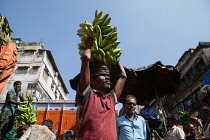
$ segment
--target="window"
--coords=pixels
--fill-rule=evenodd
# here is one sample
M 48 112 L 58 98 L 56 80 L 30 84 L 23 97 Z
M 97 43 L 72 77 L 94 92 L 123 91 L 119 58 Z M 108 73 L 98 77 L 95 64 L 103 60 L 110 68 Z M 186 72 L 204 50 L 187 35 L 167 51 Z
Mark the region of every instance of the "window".
M 39 66 L 33 66 L 32 69 L 32 74 L 37 74 L 39 69 Z
M 26 74 L 28 70 L 28 67 L 18 67 L 15 73 L 18 74 Z
M 27 90 L 35 90 L 36 89 L 38 84 L 36 83 L 28 83 Z

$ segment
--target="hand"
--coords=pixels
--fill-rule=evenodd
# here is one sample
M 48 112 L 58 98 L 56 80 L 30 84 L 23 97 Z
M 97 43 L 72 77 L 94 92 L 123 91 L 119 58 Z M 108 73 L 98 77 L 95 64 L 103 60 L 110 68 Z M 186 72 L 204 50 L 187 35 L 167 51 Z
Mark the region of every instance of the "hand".
M 85 41 L 85 43 L 86 49 L 90 49 L 93 45 L 93 39 L 90 37 L 88 37 Z
M 149 119 L 157 119 L 155 118 L 151 116 L 150 115 Z
M 152 134 L 153 132 L 155 136 L 158 136 L 159 135 L 157 131 L 153 130 L 152 129 Z

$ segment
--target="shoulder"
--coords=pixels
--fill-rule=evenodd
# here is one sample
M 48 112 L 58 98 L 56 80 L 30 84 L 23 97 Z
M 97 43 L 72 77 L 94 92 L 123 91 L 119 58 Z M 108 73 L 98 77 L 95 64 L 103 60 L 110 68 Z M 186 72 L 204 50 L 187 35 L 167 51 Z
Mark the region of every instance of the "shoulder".
M 142 116 L 138 115 L 136 115 L 136 117 L 138 120 L 145 121 L 145 120 Z
M 126 116 L 125 118 L 125 115 L 123 115 L 121 116 L 116 119 L 117 121 L 121 121 L 125 120 Z
M 10 89 L 8 92 L 8 94 L 15 94 L 15 90 L 14 89 Z

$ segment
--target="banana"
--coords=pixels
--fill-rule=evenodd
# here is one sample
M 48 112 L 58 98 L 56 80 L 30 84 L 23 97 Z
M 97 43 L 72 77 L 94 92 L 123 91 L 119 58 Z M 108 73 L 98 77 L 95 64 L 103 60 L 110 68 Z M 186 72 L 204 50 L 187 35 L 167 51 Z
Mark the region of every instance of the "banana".
M 102 35 L 101 30 L 98 24 L 96 27 L 96 38 L 98 42 L 97 43 L 99 46 L 101 44 L 102 40 Z
M 76 34 L 78 35 L 78 36 L 83 38 L 86 39 L 88 38 L 88 34 L 87 36 L 86 32 L 80 32 Z
M 102 34 L 105 35 L 109 35 L 107 34 L 111 33 L 112 29 L 112 27 L 109 28 L 104 30 L 102 30 Z
M 105 64 L 108 65 L 109 65 L 110 61 L 110 54 L 108 50 L 105 54 Z
M 100 19 L 102 15 L 103 12 L 101 11 L 95 18 L 92 23 L 94 26 L 95 24 L 96 23 L 97 23 Z
M 113 55 L 115 55 L 119 53 L 122 53 L 122 50 L 120 48 L 117 48 L 113 49 Z
M 81 43 L 78 44 L 79 48 L 86 49 L 86 48 L 85 44 Z
M 108 45 L 103 48 L 101 48 L 105 51 L 111 50 L 110 49 L 115 47 L 115 45 L 114 44 L 110 44 Z
M 118 52 L 117 54 L 113 55 L 113 57 L 118 58 L 121 56 L 122 52 L 122 51 Z
M 117 32 L 117 27 L 113 27 L 112 30 L 112 32 Z
M 96 39 L 95 36 L 95 35 L 94 31 L 93 26 L 89 26 L 91 27 L 88 27 L 88 29 L 90 33 L 91 38 L 94 40 Z
M 76 31 L 79 32 L 85 32 L 85 28 L 84 27 L 78 30 Z
M 105 53 L 100 47 L 98 50 L 99 53 L 102 57 L 103 59 L 105 57 Z
M 104 63 L 104 60 L 97 55 L 95 54 L 93 54 L 94 59 L 99 62 L 102 63 Z
M 92 38 L 92 36 L 88 27 L 87 26 L 83 27 L 85 28 L 85 32 L 87 36 Z
M 104 30 L 107 29 L 111 27 L 110 25 L 105 25 L 107 26 L 103 26 L 99 27 L 102 29 L 100 30 Z
M 110 39 L 106 45 L 113 44 L 115 44 L 116 40 L 117 42 L 117 37 L 113 37 L 111 40 Z
M 91 26 L 93 25 L 90 23 L 85 23 L 87 22 L 83 23 L 80 23 L 80 27 Z
M 111 18 L 110 18 L 106 19 L 106 21 L 101 25 L 104 26 L 105 26 L 109 24 L 111 20 Z
M 93 45 L 91 49 L 91 50 L 96 51 L 98 51 L 98 47 L 97 40 L 95 40 L 93 41 Z M 92 50 L 92 48 L 93 48 L 93 49 Z
M 99 46 L 101 48 L 105 47 L 105 45 L 106 45 L 108 41 L 106 37 L 105 40 L 104 38 Z
M 106 14 L 102 17 L 104 18 L 101 18 L 100 22 L 101 20 L 100 26 L 107 26 L 105 25 L 104 24 L 107 19 L 109 15 L 110 14 Z M 108 25 L 108 24 L 107 23 L 107 25 Z

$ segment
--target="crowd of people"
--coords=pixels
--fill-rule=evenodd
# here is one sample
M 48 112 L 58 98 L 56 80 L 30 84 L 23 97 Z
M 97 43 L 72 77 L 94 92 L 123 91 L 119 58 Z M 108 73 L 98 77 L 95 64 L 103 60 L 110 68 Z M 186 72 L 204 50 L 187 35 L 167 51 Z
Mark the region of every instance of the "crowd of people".
M 158 140 L 198 140 L 196 139 L 205 140 L 210 139 L 210 100 L 208 92 L 210 88 L 209 86 L 204 86 L 198 94 L 198 98 L 201 102 L 205 102 L 207 104 L 200 108 L 198 117 L 202 120 L 202 133 L 199 137 L 196 132 L 196 128 L 193 123 L 184 124 L 183 128 L 177 126 L 177 122 L 176 117 L 171 115 L 166 118 L 166 133 L 162 135 L 153 128 L 160 126 L 163 122 L 155 108 L 149 105 L 149 100 L 144 100 L 144 109 L 143 107 L 138 115 L 136 109 L 137 100 L 135 96 L 129 94 L 124 98 L 123 107 L 118 116 L 115 110 L 115 105 L 117 104 L 127 78 L 126 72 L 120 62 L 117 63 L 118 71 L 116 74 L 118 77 L 114 86 L 111 89 L 110 78 L 110 73 L 109 69 L 105 64 L 97 63 L 90 63 L 91 53 L 91 47 L 93 43 L 93 39 L 89 38 L 85 41 L 86 49 L 81 57 L 82 62 L 80 74 L 80 80 L 78 85 L 76 97 L 78 105 L 78 117 L 80 125 L 78 139 L 85 140 Z M 21 82 L 17 80 L 14 84 L 14 89 L 9 90 L 7 94 L 0 118 L 0 135 L 3 140 L 8 134 L 9 130 L 11 130 L 14 123 L 15 109 L 20 103 L 18 99 L 23 100 L 21 89 Z M 51 132 L 52 126 L 52 121 L 47 121 L 43 123 L 42 127 L 34 125 L 27 128 L 22 126 L 21 127 L 21 134 L 24 138 L 20 140 L 29 139 L 30 136 L 39 137 L 39 133 L 33 133 L 39 129 L 45 131 L 47 126 L 49 131 L 49 135 L 43 139 L 49 140 L 55 139 L 55 135 Z

